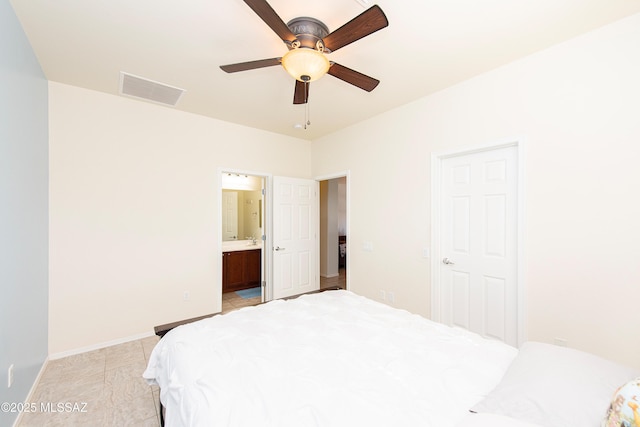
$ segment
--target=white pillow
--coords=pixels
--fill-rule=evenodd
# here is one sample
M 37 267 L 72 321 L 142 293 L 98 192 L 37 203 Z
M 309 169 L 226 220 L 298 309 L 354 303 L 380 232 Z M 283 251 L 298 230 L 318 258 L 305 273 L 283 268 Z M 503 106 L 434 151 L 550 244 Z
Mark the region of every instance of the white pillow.
M 549 427 L 599 427 L 609 407 L 611 397 L 618 387 L 638 375 L 637 371 L 596 356 L 573 349 L 535 342 L 527 342 L 522 347 L 499 384 L 487 397 L 472 408 L 471 412 L 499 414 Z

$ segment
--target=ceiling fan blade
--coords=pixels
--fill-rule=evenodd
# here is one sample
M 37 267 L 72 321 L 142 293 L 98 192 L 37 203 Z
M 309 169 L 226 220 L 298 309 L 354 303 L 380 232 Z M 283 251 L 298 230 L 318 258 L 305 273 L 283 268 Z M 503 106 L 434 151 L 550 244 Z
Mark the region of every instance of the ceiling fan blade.
M 349 44 L 388 26 L 388 21 L 383 11 L 378 5 L 375 5 L 334 31 L 327 35 L 323 40 L 325 47 L 331 51 L 335 51 Z
M 330 67 L 328 73 L 329 74 L 335 77 L 369 92 L 376 88 L 380 81 L 351 69 L 336 63 L 333 63 Z
M 266 0 L 244 0 L 247 5 L 285 42 L 292 42 L 297 39 L 295 36 L 284 22 L 274 10 L 267 2 Z
M 294 97 L 293 104 L 305 104 L 308 102 L 309 94 L 309 84 L 296 80 L 295 83 Z
M 252 61 L 240 63 L 231 64 L 220 66 L 222 70 L 228 73 L 232 73 L 273 66 L 281 64 L 281 59 L 279 56 L 278 58 L 274 58 L 259 60 Z

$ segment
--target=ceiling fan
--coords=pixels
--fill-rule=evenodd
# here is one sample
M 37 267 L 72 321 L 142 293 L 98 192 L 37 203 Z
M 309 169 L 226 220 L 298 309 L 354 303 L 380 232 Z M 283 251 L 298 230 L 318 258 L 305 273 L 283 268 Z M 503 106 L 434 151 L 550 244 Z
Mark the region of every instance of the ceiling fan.
M 317 19 L 306 17 L 293 18 L 286 25 L 266 0 L 243 0 L 280 38 L 290 50 L 281 57 L 224 65 L 220 67 L 225 72 L 232 73 L 278 65 L 282 65 L 289 74 L 296 79 L 293 104 L 307 104 L 309 95 L 309 83 L 327 74 L 331 75 L 366 91 L 371 91 L 379 84 L 378 80 L 327 59 L 326 54 L 332 52 L 388 26 L 387 18 L 381 8 L 376 4 L 334 31 L 330 33 L 326 25 Z

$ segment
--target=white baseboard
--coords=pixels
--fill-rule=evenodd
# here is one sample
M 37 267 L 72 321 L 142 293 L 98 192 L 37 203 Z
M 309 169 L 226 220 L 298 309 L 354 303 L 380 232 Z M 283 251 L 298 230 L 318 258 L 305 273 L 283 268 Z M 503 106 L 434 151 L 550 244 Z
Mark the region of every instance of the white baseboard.
M 49 360 L 48 356 L 44 361 L 34 381 L 24 402 L 33 402 L 33 396 L 38 385 L 42 375 L 45 370 Z M 13 424 L 13 427 L 17 427 L 20 423 L 24 412 L 20 410 Z
M 48 360 L 54 360 L 99 349 L 128 342 L 133 341 L 152 336 L 155 334 L 152 331 L 143 333 L 121 338 L 115 340 L 99 343 L 89 346 L 56 353 L 49 355 Z

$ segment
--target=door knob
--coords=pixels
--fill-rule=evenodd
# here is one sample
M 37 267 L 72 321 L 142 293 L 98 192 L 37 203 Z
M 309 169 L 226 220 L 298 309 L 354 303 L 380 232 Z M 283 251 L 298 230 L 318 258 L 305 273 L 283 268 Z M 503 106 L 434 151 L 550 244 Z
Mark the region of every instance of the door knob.
M 278 246 L 277 246 L 273 249 L 276 251 L 281 251 L 286 249 L 284 248 L 282 248 Z
M 444 259 L 443 257 L 442 263 L 448 265 L 452 265 L 456 264 L 449 259 L 450 258 L 445 257 Z

